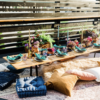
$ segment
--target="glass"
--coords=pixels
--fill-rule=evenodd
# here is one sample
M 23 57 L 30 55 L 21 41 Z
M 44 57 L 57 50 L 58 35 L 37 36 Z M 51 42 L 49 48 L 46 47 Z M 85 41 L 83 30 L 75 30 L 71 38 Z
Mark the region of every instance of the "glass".
M 26 62 L 27 58 L 26 54 L 24 54 L 22 58 L 23 61 L 26 65 L 27 63 Z

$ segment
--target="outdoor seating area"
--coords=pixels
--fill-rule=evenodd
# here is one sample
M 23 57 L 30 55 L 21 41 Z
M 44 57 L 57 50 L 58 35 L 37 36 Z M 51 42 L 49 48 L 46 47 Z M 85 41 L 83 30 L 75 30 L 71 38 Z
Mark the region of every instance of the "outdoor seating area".
M 19 0 L 21 1 L 15 0 L 16 1 L 8 0 L 0 0 L 0 100 L 100 100 L 99 94 L 100 86 L 100 76 L 99 72 L 100 68 L 100 7 L 100 1 L 94 0 L 62 0 Z

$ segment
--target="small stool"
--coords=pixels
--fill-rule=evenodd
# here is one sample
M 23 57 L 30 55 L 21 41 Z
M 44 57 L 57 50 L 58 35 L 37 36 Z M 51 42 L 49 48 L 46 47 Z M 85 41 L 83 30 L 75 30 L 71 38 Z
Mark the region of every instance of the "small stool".
M 42 77 L 40 75 L 39 77 L 35 76 L 33 77 L 29 77 L 21 78 L 16 80 L 16 90 L 19 97 L 20 98 L 28 97 L 37 96 L 41 96 L 46 95 L 47 90 L 45 84 L 44 86 L 44 81 Z

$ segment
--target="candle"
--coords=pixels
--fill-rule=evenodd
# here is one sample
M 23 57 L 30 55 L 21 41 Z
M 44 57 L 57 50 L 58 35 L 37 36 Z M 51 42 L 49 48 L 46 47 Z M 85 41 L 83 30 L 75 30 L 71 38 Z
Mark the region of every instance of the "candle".
M 69 29 L 67 32 L 67 43 L 69 39 Z
M 29 47 L 28 54 L 28 58 L 31 58 L 30 47 L 30 28 L 29 31 Z
M 30 28 L 29 30 L 29 50 L 30 48 Z
M 81 37 L 82 35 L 81 42 L 82 44 L 83 40 L 83 25 L 82 27 L 82 33 Z
M 59 24 L 58 26 L 58 40 L 59 38 Z

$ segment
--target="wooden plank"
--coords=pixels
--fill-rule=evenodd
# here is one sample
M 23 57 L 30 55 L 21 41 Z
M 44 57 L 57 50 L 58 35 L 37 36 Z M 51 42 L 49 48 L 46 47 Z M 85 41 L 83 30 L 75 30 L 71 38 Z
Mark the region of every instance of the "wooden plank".
M 43 3 L 45 2 L 41 3 L 35 3 L 29 2 L 31 3 L 27 2 L 1 2 L 0 0 L 0 6 L 17 6 L 21 7 L 25 6 L 29 6 L 32 7 L 30 6 L 35 7 L 52 7 L 56 4 L 54 3 L 49 2 L 47 3 Z
M 89 3 L 90 2 L 91 4 L 91 0 L 80 0 L 82 1 L 78 0 L 59 0 L 57 1 L 64 2 L 82 2 L 83 3 L 84 2 Z M 92 3 L 98 3 L 100 1 L 98 1 L 94 0 L 96 1 L 92 0 Z M 58 0 L 54 0 L 56 1 Z
M 15 46 L 22 45 L 21 41 L 20 43 L 14 43 L 8 44 L 0 45 L 0 48 L 6 47 Z
M 90 25 L 93 25 L 93 22 L 87 22 L 89 21 L 85 22 L 77 22 L 76 20 L 76 23 L 60 23 L 60 28 L 69 27 L 76 27 L 74 26 L 78 27 Z M 56 23 L 54 26 L 55 27 L 57 27 Z
M 4 43 L 11 42 L 22 41 L 28 39 L 28 37 L 23 37 L 19 38 L 14 38 L 10 39 L 12 38 L 8 39 L 0 39 L 0 43 Z
M 81 13 L 83 12 L 77 13 L 78 12 L 74 12 L 72 13 L 30 13 L 32 14 L 28 13 L 21 13 L 23 14 L 19 13 L 15 14 L 17 13 L 13 14 L 15 13 L 8 14 L 10 13 L 6 14 L 0 14 L 0 18 L 2 18 L 7 17 L 5 18 L 10 17 L 49 17 L 47 18 L 54 17 L 67 17 L 65 16 L 70 17 L 74 15 L 75 16 L 86 16 L 84 17 L 88 16 L 86 17 L 93 16 L 94 16 L 95 13 L 95 16 L 99 16 L 97 12 L 85 12 Z
M 0 11 L 6 11 L 4 12 L 15 11 L 82 11 L 80 12 L 89 11 L 87 12 L 92 11 L 94 11 L 99 12 L 100 10 L 100 9 L 96 9 L 90 8 L 84 9 L 80 8 L 82 9 L 64 9 L 66 8 L 62 9 L 58 8 L 59 9 L 42 9 L 44 8 L 38 9 L 24 9 L 26 8 L 22 9 L 23 8 L 16 9 L 2 8 L 0 8 Z
M 98 4 L 97 4 L 90 2 L 82 2 L 84 3 L 79 2 L 75 3 L 77 2 L 68 2 L 54 3 L 49 2 L 51 3 L 34 3 L 20 2 L 0 2 L 0 6 L 19 6 L 20 7 L 24 6 L 28 6 L 32 7 L 30 6 L 35 7 L 100 7 L 100 5 Z M 89 3 L 89 4 L 88 5 L 88 3 Z M 76 4 L 76 5 L 75 6 L 75 4 Z
M 51 29 L 53 24 L 50 25 L 46 24 L 42 24 L 40 25 L 26 25 L 18 26 L 14 26 L 6 27 L 8 26 L 4 27 L 0 27 L 0 32 L 8 32 L 17 31 L 30 30 L 28 29 L 32 30 L 45 29 Z
M 38 2 L 37 1 L 45 2 L 44 1 L 48 2 L 53 1 L 53 2 L 55 1 L 59 1 L 62 2 L 60 1 L 65 2 L 76 2 L 74 1 L 79 2 L 80 2 L 81 1 L 80 0 L 74 0 L 76 1 L 72 0 L 34 0 L 34 1 Z M 27 1 L 25 2 L 32 1 L 33 3 L 33 0 L 20 0 L 22 2 Z M 85 2 L 90 2 L 92 0 L 86 0 Z M 11 2 L 12 0 L 8 0 L 10 1 L 6 0 L 6 2 Z M 97 2 L 100 0 L 96 1 L 93 1 L 91 2 Z M 14 0 L 14 1 L 18 2 L 18 0 Z M 83 0 L 81 0 L 82 3 L 83 2 L 85 1 Z

